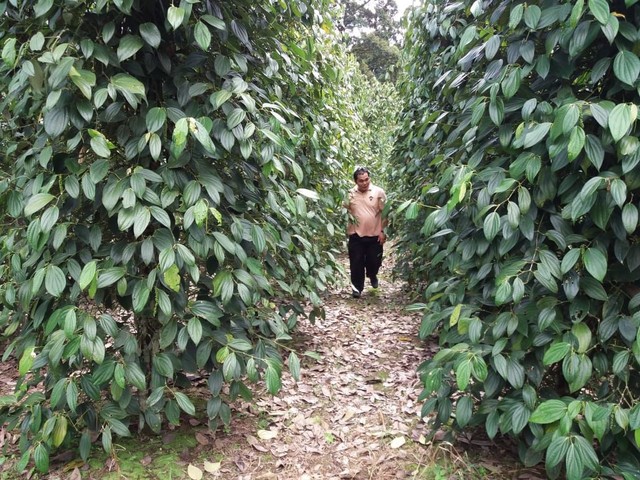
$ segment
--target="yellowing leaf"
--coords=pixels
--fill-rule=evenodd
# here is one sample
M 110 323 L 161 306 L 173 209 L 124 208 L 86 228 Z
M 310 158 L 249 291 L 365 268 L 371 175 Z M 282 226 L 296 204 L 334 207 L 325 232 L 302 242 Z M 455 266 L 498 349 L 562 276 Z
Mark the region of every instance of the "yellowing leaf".
M 174 264 L 168 269 L 164 273 L 164 280 L 168 287 L 172 290 L 176 292 L 180 290 L 180 284 L 181 276 L 180 278 L 179 268 Z
M 194 480 L 201 480 L 203 477 L 203 473 L 201 469 L 190 464 L 189 464 L 187 472 L 190 478 Z
M 211 473 L 215 473 L 219 471 L 221 467 L 221 462 L 217 462 L 213 463 L 205 460 L 204 464 L 204 468 L 207 472 Z
M 452 327 L 456 325 L 459 319 L 461 312 L 462 304 L 458 304 L 454 309 L 450 317 L 450 326 L 453 326 Z
M 278 432 L 277 430 L 258 430 L 257 433 L 258 437 L 263 440 L 269 440 L 274 438 L 277 436 Z
M 400 436 L 402 437 L 397 437 L 393 439 L 390 445 L 391 448 L 395 449 L 399 448 L 404 445 L 406 441 L 404 436 Z

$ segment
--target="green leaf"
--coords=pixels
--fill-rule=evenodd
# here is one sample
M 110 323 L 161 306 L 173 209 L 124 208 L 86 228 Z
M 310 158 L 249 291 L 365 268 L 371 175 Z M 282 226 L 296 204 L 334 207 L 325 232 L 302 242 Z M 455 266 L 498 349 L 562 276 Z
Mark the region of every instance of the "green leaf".
M 161 129 L 164 125 L 166 121 L 167 115 L 165 109 L 160 107 L 154 107 L 149 110 L 146 115 L 146 127 L 149 132 L 155 132 Z
M 195 414 L 195 407 L 191 401 L 188 396 L 183 393 L 179 392 L 174 392 L 174 396 L 176 401 L 178 405 L 183 411 L 189 415 L 194 416 Z
M 569 161 L 573 161 L 581 152 L 585 145 L 585 139 L 586 139 L 584 130 L 579 126 L 575 126 L 572 130 L 570 136 L 569 142 L 567 148 Z
M 309 198 L 313 200 L 317 200 L 320 198 L 318 193 L 316 191 L 307 189 L 305 188 L 300 188 L 296 189 L 296 193 L 298 193 L 303 196 L 307 198 Z
M 621 81 L 629 85 L 634 86 L 640 72 L 640 60 L 636 54 L 627 50 L 621 49 L 614 59 L 613 70 L 616 77 Z
M 56 420 L 54 429 L 52 433 L 52 443 L 54 447 L 60 446 L 66 438 L 68 426 L 68 421 L 66 417 L 62 416 L 58 416 L 53 418 L 57 419 Z
M 38 0 L 38 2 L 33 7 L 35 15 L 35 18 L 37 18 L 44 15 L 50 10 L 53 5 L 53 0 Z
M 456 422 L 460 427 L 464 427 L 468 424 L 472 417 L 473 413 L 473 399 L 469 396 L 466 395 L 459 398 L 456 404 Z
M 58 267 L 54 265 L 49 265 L 46 270 L 45 281 L 45 288 L 49 294 L 55 297 L 59 297 L 65 289 L 66 285 L 66 278 L 64 272 Z
M 483 225 L 483 230 L 485 238 L 489 241 L 492 241 L 500 230 L 500 215 L 495 211 L 490 213 L 485 217 Z
M 265 375 L 265 379 L 267 387 L 268 392 L 273 395 L 277 394 L 281 387 L 280 371 L 270 364 L 269 364 L 266 370 Z
M 81 290 L 85 290 L 96 278 L 97 268 L 97 262 L 94 260 L 92 260 L 83 267 L 80 277 L 78 282 Z
M 234 284 L 231 272 L 225 271 L 221 271 L 215 275 L 213 283 L 214 289 L 214 295 L 220 297 L 223 303 L 227 303 L 231 298 L 233 294 L 234 288 Z
M 300 362 L 299 358 L 295 352 L 291 351 L 288 358 L 288 364 L 289 370 L 291 374 L 295 381 L 300 381 Z
M 22 378 L 32 367 L 35 355 L 34 354 L 34 347 L 32 346 L 25 349 L 23 353 L 19 362 L 19 374 Z M 1 406 L 1 401 L 0 404 Z
M 111 267 L 99 271 L 98 276 L 98 288 L 103 288 L 111 285 L 115 283 L 119 280 L 125 275 L 126 271 L 123 267 Z
M 175 124 L 173 132 L 172 137 L 173 144 L 171 148 L 171 152 L 175 158 L 179 158 L 186 146 L 188 131 L 189 133 L 189 128 L 188 123 L 186 118 L 180 118 Z
M 496 126 L 500 126 L 504 118 L 504 103 L 502 98 L 498 97 L 494 100 L 490 101 L 489 108 L 489 114 L 492 121 Z
M 155 356 L 154 356 L 152 361 L 154 366 L 159 374 L 165 377 L 169 378 L 173 378 L 174 374 L 174 369 L 173 364 L 171 360 L 168 355 L 164 353 L 161 353 Z
M 196 41 L 198 45 L 202 50 L 207 51 L 210 45 L 211 41 L 211 34 L 208 27 L 202 22 L 198 21 L 194 28 L 194 36 Z
M 557 362 L 561 360 L 571 351 L 571 346 L 568 342 L 554 342 L 545 352 L 543 359 L 544 365 L 549 365 Z
M 516 29 L 516 28 L 522 19 L 524 12 L 524 4 L 517 4 L 511 9 L 509 18 L 509 22 L 508 24 L 510 29 Z
M 586 154 L 591 163 L 595 166 L 597 170 L 600 170 L 604 160 L 604 150 L 601 143 L 599 138 L 598 138 L 593 135 L 589 134 L 586 138 L 585 147 Z
M 554 438 L 549 446 L 546 451 L 546 460 L 545 464 L 546 468 L 550 471 L 556 467 L 565 457 L 570 444 L 569 438 L 563 436 L 559 436 Z
M 147 22 L 149 23 L 144 23 L 139 26 L 139 31 L 141 36 L 143 40 L 153 48 L 157 48 L 160 44 L 162 39 L 161 34 L 157 26 L 153 23 Z
M 613 198 L 617 205 L 621 208 L 624 204 L 626 200 L 627 194 L 627 187 L 624 181 L 618 178 L 611 180 L 610 191 Z
M 246 113 L 245 110 L 239 108 L 235 108 L 230 113 L 227 118 L 227 127 L 231 130 L 244 121 L 246 117 Z
M 111 153 L 105 137 L 101 135 L 91 138 L 90 143 L 92 150 L 100 157 L 109 158 Z
M 587 351 L 591 343 L 592 338 L 592 334 L 590 328 L 584 323 L 580 322 L 576 323 L 572 326 L 571 333 L 578 339 L 578 346 L 577 353 L 583 353 Z
M 133 289 L 132 298 L 132 304 L 134 312 L 138 313 L 143 311 L 147 304 L 149 297 L 150 291 L 145 281 L 139 280 L 135 285 Z
M 467 358 L 459 363 L 455 369 L 456 380 L 459 390 L 465 390 L 469 383 L 471 375 L 471 363 Z
M 601 282 L 604 278 L 607 272 L 608 265 L 607 262 L 607 257 L 603 251 L 597 248 L 588 248 L 584 251 L 582 259 L 586 269 L 594 278 Z
M 202 337 L 203 331 L 202 325 L 198 317 L 194 317 L 189 320 L 187 326 L 187 330 L 191 339 L 195 345 L 199 344 Z
M 217 109 L 230 99 L 232 96 L 232 92 L 228 90 L 224 89 L 211 94 L 209 101 L 212 105 L 214 109 Z
M 536 5 L 527 5 L 524 14 L 524 19 L 525 23 L 531 30 L 535 30 L 540 20 L 541 14 L 541 9 Z
M 608 122 L 608 126 L 615 141 L 618 141 L 626 135 L 635 120 L 632 116 L 630 106 L 627 104 L 617 104 L 609 115 Z
M 69 76 L 73 82 L 79 89 L 84 96 L 90 101 L 92 97 L 92 87 L 94 87 L 96 83 L 96 78 L 95 73 L 85 70 L 79 69 L 78 71 L 76 68 L 72 67 L 69 73 Z
M 231 254 L 235 254 L 236 248 L 234 242 L 229 239 L 226 235 L 220 232 L 213 232 L 213 235 L 218 243 L 228 252 Z
M 527 128 L 524 134 L 525 135 L 523 144 L 524 148 L 529 148 L 535 145 L 545 138 L 549 131 L 552 125 L 551 121 L 542 123 L 536 124 Z
M 47 193 L 39 193 L 32 196 L 27 202 L 24 209 L 24 216 L 30 216 L 34 213 L 40 210 L 56 198 L 52 195 Z
M 571 28 L 575 28 L 579 20 L 582 15 L 584 7 L 584 0 L 577 0 L 574 4 L 571 13 L 569 21 Z
M 532 414 L 529 420 L 530 423 L 545 424 L 550 424 L 564 417 L 567 412 L 567 404 L 560 400 L 551 399 L 544 402 L 539 405 Z
M 150 208 L 142 207 L 137 209 L 134 221 L 133 230 L 134 236 L 137 238 L 142 235 L 150 223 L 151 217 Z
M 127 92 L 133 95 L 144 96 L 145 94 L 145 88 L 142 82 L 141 82 L 136 78 L 126 74 L 120 73 L 114 76 L 111 80 L 111 84 L 119 90 Z
M 630 203 L 623 206 L 622 213 L 622 220 L 625 231 L 629 234 L 634 233 L 637 228 L 638 222 L 638 210 L 636 206 Z
M 184 20 L 185 14 L 185 9 L 171 5 L 168 10 L 167 19 L 170 24 L 174 30 L 178 29 Z
M 117 56 L 119 61 L 122 62 L 130 58 L 136 54 L 144 45 L 144 43 L 142 39 L 136 35 L 127 34 L 121 38 L 117 50 Z
M 42 473 L 47 473 L 49 466 L 49 454 L 45 444 L 39 443 L 35 448 L 33 452 L 33 456 L 35 465 L 38 471 Z
M 609 5 L 606 0 L 589 0 L 588 3 L 589 9 L 593 15 L 602 25 L 606 25 L 608 22 L 610 14 Z
M 131 362 L 127 362 L 124 366 L 124 373 L 126 381 L 130 384 L 143 391 L 146 387 L 146 383 L 145 376 L 140 367 L 137 363 Z
M 256 225 L 252 225 L 251 230 L 251 236 L 254 247 L 259 254 L 265 251 L 266 245 L 266 238 L 263 230 L 260 226 Z

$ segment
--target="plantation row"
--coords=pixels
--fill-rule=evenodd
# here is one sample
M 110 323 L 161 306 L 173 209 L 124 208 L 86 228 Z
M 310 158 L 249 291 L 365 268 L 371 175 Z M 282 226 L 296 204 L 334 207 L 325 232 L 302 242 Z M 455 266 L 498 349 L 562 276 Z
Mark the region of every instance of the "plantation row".
M 272 394 L 279 390 L 284 367 L 297 379 L 302 352 L 281 350 L 301 317 L 313 321 L 324 313 L 320 296 L 340 271 L 336 260 L 345 225 L 340 206 L 345 185 L 357 156 L 379 160 L 383 146 L 375 123 L 365 124 L 364 118 L 389 119 L 393 88 L 363 75 L 353 57 L 349 56 L 333 23 L 337 13 L 332 2 L 213 1 L 39 0 L 0 2 L 0 90 L 2 171 L 0 181 L 0 289 L 3 362 L 13 357 L 20 363 L 15 393 L 0 397 L 0 423 L 21 433 L 18 471 L 48 471 L 49 460 L 58 449 L 77 448 L 85 461 L 96 443 L 110 453 L 115 439 L 146 429 L 157 431 L 197 414 L 189 384 L 195 373 L 207 377 L 206 413 L 211 428 L 231 422 L 230 402 L 238 397 L 251 398 L 250 384 L 261 380 Z M 391 93 L 373 102 L 363 96 L 365 90 Z
M 409 106 L 403 110 L 398 139 L 390 170 L 401 203 L 395 223 L 402 246 L 402 270 L 422 289 L 421 301 L 411 307 L 424 313 L 420 336 L 438 335 L 441 349 L 419 369 L 424 384 L 422 414 L 433 416 L 435 424 L 484 427 L 491 438 L 504 434 L 518 438 L 521 461 L 530 466 L 543 461 L 549 478 L 640 478 L 640 386 L 637 373 L 640 362 L 640 320 L 638 220 L 639 162 L 638 118 L 640 61 L 636 46 L 639 38 L 640 6 L 636 1 L 429 1 L 415 13 L 406 39 L 408 77 L 401 91 Z
M 408 16 L 399 101 L 393 86 L 366 75 L 347 50 L 336 25 L 341 9 L 331 1 L 140 2 L 132 0 L 0 2 L 0 82 L 2 173 L 0 180 L 0 291 L 4 360 L 19 360 L 16 393 L 0 397 L 0 422 L 21 432 L 19 471 L 49 469 L 49 459 L 57 449 L 76 448 L 86 461 L 96 435 L 108 453 L 115 437 L 173 424 L 197 413 L 188 386 L 193 373 L 208 375 L 206 411 L 211 428 L 230 423 L 232 400 L 251 397 L 251 384 L 260 380 L 275 394 L 285 367 L 297 378 L 303 353 L 284 349 L 298 321 L 322 317 L 322 294 L 341 274 L 338 262 L 346 217 L 340 206 L 355 163 L 377 167 L 390 194 L 392 232 L 398 242 L 399 274 L 407 278 L 421 299 L 410 308 L 423 313 L 421 337 L 437 335 L 442 348 L 421 367 L 423 412 L 436 426 L 485 428 L 490 437 L 509 434 L 519 439 L 521 459 L 527 466 L 544 462 L 550 478 L 640 477 L 639 290 L 638 202 L 640 151 L 638 138 L 640 6 L 635 1 L 427 1 Z M 398 107 L 401 111 L 395 148 L 388 160 L 385 139 Z

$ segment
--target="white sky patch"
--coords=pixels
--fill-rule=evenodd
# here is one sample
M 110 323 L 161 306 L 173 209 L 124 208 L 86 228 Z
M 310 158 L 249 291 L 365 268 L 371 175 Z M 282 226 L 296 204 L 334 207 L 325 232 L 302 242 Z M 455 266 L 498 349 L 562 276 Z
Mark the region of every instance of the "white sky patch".
M 396 3 L 398 8 L 398 12 L 401 16 L 407 8 L 411 6 L 414 2 L 414 0 L 396 0 Z

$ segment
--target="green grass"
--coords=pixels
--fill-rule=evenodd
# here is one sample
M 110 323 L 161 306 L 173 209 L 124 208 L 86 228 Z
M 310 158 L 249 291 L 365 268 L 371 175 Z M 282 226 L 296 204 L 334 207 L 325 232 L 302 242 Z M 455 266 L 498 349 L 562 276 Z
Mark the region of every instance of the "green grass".
M 152 436 L 142 435 L 120 440 L 113 445 L 112 455 L 108 455 L 103 451 L 99 442 L 93 445 L 87 469 L 79 458 L 65 463 L 52 463 L 49 473 L 43 477 L 36 474 L 31 478 L 66 479 L 75 467 L 79 468 L 83 479 L 96 478 L 103 480 L 188 480 L 187 466 L 191 464 L 203 470 L 204 461 L 217 462 L 222 460 L 221 456 L 214 453 L 212 448 L 200 448 L 194 436 L 197 430 L 190 428 L 181 428 L 172 433 L 172 439 L 165 444 L 162 436 Z M 12 480 L 20 475 L 14 470 L 15 456 L 4 456 L 0 455 L 0 480 Z

